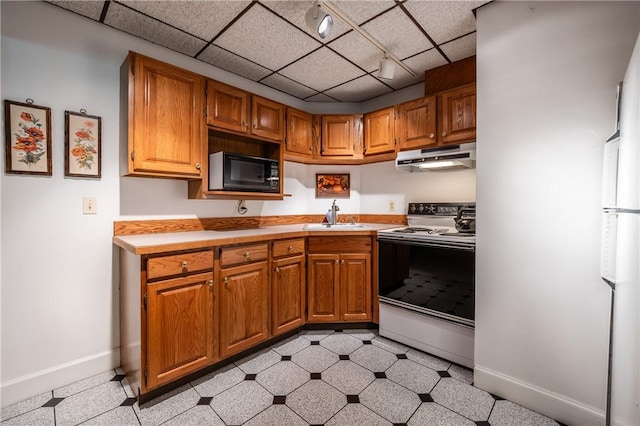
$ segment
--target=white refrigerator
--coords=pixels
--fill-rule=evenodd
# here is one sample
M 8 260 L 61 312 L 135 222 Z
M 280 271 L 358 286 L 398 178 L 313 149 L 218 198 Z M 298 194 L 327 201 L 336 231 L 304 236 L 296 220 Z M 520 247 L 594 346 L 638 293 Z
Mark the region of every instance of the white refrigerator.
M 640 192 L 640 36 L 633 52 L 623 83 L 619 86 L 618 97 L 617 131 L 605 144 L 603 187 L 603 228 L 601 276 L 611 288 L 611 317 L 606 412 L 606 424 L 623 426 L 640 425 Z

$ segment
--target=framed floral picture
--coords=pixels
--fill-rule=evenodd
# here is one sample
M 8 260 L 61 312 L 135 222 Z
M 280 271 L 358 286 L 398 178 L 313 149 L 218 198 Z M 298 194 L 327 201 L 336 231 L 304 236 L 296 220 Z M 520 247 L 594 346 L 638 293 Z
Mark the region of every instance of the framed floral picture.
M 65 176 L 78 177 L 101 178 L 101 118 L 97 116 L 88 115 L 82 110 L 78 112 L 65 111 Z
M 316 198 L 350 198 L 350 174 L 316 174 Z
M 47 107 L 34 105 L 32 99 L 27 99 L 26 103 L 17 102 L 8 100 L 4 100 L 5 116 L 6 174 L 26 174 L 52 176 L 51 137 L 51 110 Z

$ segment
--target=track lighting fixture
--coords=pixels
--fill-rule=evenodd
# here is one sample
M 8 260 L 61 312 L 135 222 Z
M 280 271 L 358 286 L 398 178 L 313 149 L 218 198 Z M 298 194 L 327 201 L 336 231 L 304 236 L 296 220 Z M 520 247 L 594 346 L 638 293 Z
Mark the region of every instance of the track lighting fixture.
M 323 9 L 319 1 L 315 1 L 313 5 L 308 9 L 305 15 L 305 22 L 311 31 L 319 36 L 323 39 L 327 37 L 333 25 L 333 17 Z
M 395 62 L 385 54 L 383 58 L 380 61 L 379 69 L 377 77 L 384 79 L 391 80 L 393 79 L 395 70 Z

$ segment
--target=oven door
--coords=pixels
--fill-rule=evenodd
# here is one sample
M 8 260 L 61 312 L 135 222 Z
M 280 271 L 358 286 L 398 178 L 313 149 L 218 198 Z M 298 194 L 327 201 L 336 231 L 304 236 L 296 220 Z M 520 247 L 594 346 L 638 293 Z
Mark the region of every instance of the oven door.
M 430 242 L 378 237 L 378 281 L 380 302 L 394 305 L 439 318 L 472 327 L 474 326 L 475 298 L 475 245 L 450 243 L 444 241 Z

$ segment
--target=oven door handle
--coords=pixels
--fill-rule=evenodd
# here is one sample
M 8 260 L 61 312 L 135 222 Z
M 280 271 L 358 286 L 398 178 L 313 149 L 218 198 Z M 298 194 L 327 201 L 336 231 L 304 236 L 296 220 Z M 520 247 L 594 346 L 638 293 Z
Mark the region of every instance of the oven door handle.
M 441 248 L 457 250 L 469 252 L 475 252 L 475 245 L 461 244 L 457 244 L 449 242 L 445 242 L 419 241 L 412 241 L 403 239 L 385 238 L 378 238 L 376 241 L 386 243 L 399 244 L 426 247 Z

